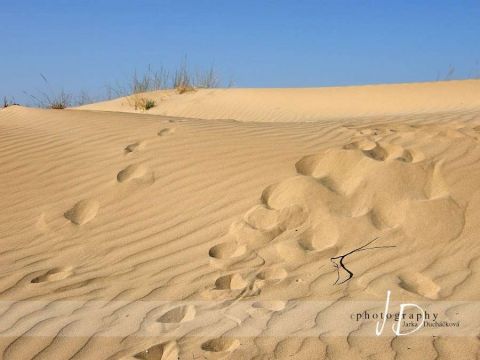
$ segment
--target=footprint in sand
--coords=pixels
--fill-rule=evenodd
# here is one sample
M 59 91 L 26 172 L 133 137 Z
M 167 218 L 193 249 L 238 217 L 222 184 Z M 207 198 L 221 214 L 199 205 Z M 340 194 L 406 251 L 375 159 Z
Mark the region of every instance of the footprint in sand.
M 259 301 L 252 303 L 251 308 L 247 310 L 250 316 L 254 318 L 263 318 L 266 316 L 270 317 L 272 313 L 279 312 L 285 309 L 287 302 L 279 300 L 268 300 L 266 301 Z
M 178 360 L 178 347 L 176 341 L 169 341 L 169 342 L 153 345 L 153 346 L 134 355 L 134 359 L 147 360 Z
M 133 164 L 128 166 L 117 174 L 117 181 L 120 183 L 129 182 L 135 180 L 142 182 L 154 182 L 153 174 L 148 167 L 143 164 Z
M 283 310 L 286 306 L 287 302 L 286 301 L 276 300 L 272 300 L 270 301 L 258 301 L 253 303 L 252 306 L 255 309 L 264 309 L 273 312 L 277 312 Z
M 98 201 L 89 199 L 85 199 L 87 200 L 82 200 L 77 203 L 69 210 L 64 214 L 64 217 L 69 220 L 73 223 L 77 225 L 82 225 L 88 223 L 96 217 L 100 205 Z
M 280 282 L 286 278 L 288 274 L 288 273 L 284 268 L 278 267 L 274 267 L 269 269 L 264 270 L 257 274 L 257 279 L 262 280 L 268 282 L 276 283 Z
M 409 292 L 417 294 L 426 298 L 433 299 L 438 299 L 440 290 L 441 290 L 440 286 L 433 281 L 428 277 L 420 273 L 415 273 L 407 272 L 399 275 L 399 286 L 403 289 Z
M 369 150 L 362 150 L 364 155 L 374 160 L 379 161 L 385 161 L 389 155 L 388 151 L 377 143 L 375 147 Z
M 190 321 L 194 319 L 196 314 L 195 307 L 191 305 L 186 305 L 184 306 L 180 306 L 170 310 L 165 313 L 160 317 L 156 321 L 160 323 L 172 324 L 173 323 L 181 323 Z
M 54 268 L 39 276 L 38 276 L 31 280 L 31 283 L 39 283 L 55 281 L 61 280 L 66 278 L 72 275 L 73 274 L 72 267 L 57 267 L 59 268 Z
M 141 141 L 137 142 L 127 145 L 124 150 L 126 154 L 128 154 L 134 152 L 139 151 L 144 149 L 146 145 L 146 141 Z
M 240 346 L 240 342 L 238 339 L 230 338 L 223 338 L 221 337 L 219 338 L 212 339 L 205 342 L 201 345 L 201 349 L 205 351 L 218 353 L 223 352 L 232 352 L 236 350 Z
M 268 195 L 266 190 L 262 196 L 262 200 L 264 200 L 265 204 L 255 206 L 246 213 L 243 220 L 252 228 L 266 233 L 270 233 L 275 236 L 286 230 L 295 228 L 301 226 L 307 219 L 308 215 L 301 206 L 295 205 L 289 206 L 279 210 L 269 208 L 267 203 L 269 194 Z
M 241 290 L 247 287 L 248 284 L 246 280 L 239 274 L 234 273 L 236 274 L 231 274 L 222 276 L 216 279 L 215 284 L 215 288 L 218 290 Z
M 376 127 L 358 127 L 353 125 L 351 126 L 346 126 L 347 128 L 356 132 L 356 137 L 371 139 L 382 138 L 389 136 L 395 135 L 397 133 L 401 130 L 406 131 L 413 129 L 412 127 L 403 125 L 399 128 L 393 128 L 389 125 L 387 126 L 383 125 L 379 125 Z
M 250 288 L 257 284 L 264 286 L 271 282 L 279 282 L 288 277 L 287 271 L 280 264 L 297 266 L 313 259 L 328 259 L 337 254 L 339 249 L 347 244 L 358 245 L 358 240 L 350 234 L 362 234 L 366 242 L 372 239 L 383 238 L 381 234 L 393 229 L 402 233 L 412 246 L 419 244 L 423 246 L 449 242 L 460 234 L 464 225 L 464 209 L 451 199 L 448 184 L 442 179 L 441 166 L 418 151 L 383 141 L 363 139 L 341 147 L 330 148 L 318 154 L 305 156 L 295 164 L 297 175 L 283 180 L 264 189 L 260 197 L 260 203 L 245 213 L 242 220 L 233 223 L 228 233 L 246 245 L 259 261 L 249 268 L 259 267 L 259 271 Z M 399 285 L 405 289 L 433 299 L 437 297 L 440 290 L 432 281 L 419 275 L 412 276 L 402 275 Z M 216 245 L 209 250 L 210 258 L 216 261 L 242 256 L 243 252 L 234 241 Z M 220 276 L 215 282 L 215 290 L 241 290 L 250 285 L 239 273 Z M 378 251 L 394 247 L 394 243 L 378 244 Z M 241 257 L 237 262 L 247 261 Z
M 355 141 L 344 146 L 343 147 L 344 150 L 357 150 L 362 152 L 367 157 L 377 161 L 397 160 L 408 163 L 417 162 L 424 160 L 424 156 L 421 152 L 409 149 L 406 149 L 399 145 L 384 143 L 379 143 L 364 139 L 365 140 Z
M 353 150 L 357 149 L 364 150 L 370 150 L 376 147 L 376 142 L 367 139 L 363 139 L 361 140 L 355 141 L 343 146 L 343 149 L 348 150 Z
M 334 253 L 337 249 L 335 245 L 337 243 L 339 236 L 339 229 L 334 223 L 329 226 L 314 226 L 309 228 L 303 232 L 300 236 L 298 240 L 298 244 L 306 251 L 320 251 L 333 250 Z
M 214 246 L 210 248 L 209 252 L 209 256 L 214 259 L 222 260 L 236 258 L 242 256 L 246 251 L 246 245 L 239 245 L 233 242 L 224 242 Z
M 175 129 L 173 128 L 163 128 L 165 129 L 161 129 L 157 134 L 159 136 L 164 136 L 169 135 L 173 133 L 174 133 Z

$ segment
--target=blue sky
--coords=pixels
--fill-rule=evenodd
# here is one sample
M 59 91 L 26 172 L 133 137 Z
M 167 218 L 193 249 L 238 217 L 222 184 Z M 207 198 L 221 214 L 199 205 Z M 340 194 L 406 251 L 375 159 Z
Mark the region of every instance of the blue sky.
M 357 0 L 301 1 L 197 0 L 193 1 L 113 0 L 0 0 L 0 96 L 13 96 L 20 102 L 27 101 L 23 91 L 33 92 L 46 89 L 40 73 L 48 78 L 53 88 L 74 92 L 85 90 L 93 95 L 102 94 L 105 84 L 125 81 L 136 68 L 139 72 L 149 65 L 172 69 L 187 56 L 190 67 L 195 70 L 214 64 L 223 79 L 233 79 L 237 87 L 300 87 L 421 81 L 430 81 L 447 74 L 450 64 L 456 68 L 452 78 L 465 78 L 480 74 L 480 0 L 452 1 L 439 0 L 409 1 L 403 0 L 365 1 Z

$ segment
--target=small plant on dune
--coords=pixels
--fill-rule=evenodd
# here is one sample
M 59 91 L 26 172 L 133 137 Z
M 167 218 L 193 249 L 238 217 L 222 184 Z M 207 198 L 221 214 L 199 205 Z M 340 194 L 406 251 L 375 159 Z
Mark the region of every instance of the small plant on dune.
M 169 88 L 169 72 L 162 67 L 158 70 L 155 70 L 149 65 L 144 73 L 140 74 L 135 70 L 127 84 L 122 84 L 116 81 L 115 85 L 108 84 L 106 87 L 107 92 L 106 97 L 108 99 L 112 99 L 116 97 L 122 97 L 130 95 L 165 89 Z
M 190 91 L 194 91 L 198 88 L 215 88 L 219 87 L 220 82 L 217 74 L 213 66 L 207 71 L 200 71 L 196 73 L 195 77 L 192 76 L 187 67 L 185 63 L 180 66 L 180 67 L 175 73 L 173 81 L 173 88 L 176 89 L 179 94 L 182 94 Z
M 147 99 L 145 102 L 145 110 L 149 110 L 151 108 L 155 107 L 156 104 L 154 100 L 151 99 Z
M 146 111 L 156 106 L 156 104 L 154 100 L 145 98 L 140 96 L 134 96 L 133 101 L 135 110 L 142 110 Z
M 36 95 L 25 92 L 34 102 L 36 106 L 44 108 L 53 109 L 64 109 L 72 105 L 72 95 L 65 92 L 63 89 L 59 92 L 54 91 L 51 86 L 47 78 L 42 74 L 40 74 L 44 82 L 47 87 L 47 91 L 41 91 Z
M 204 72 L 197 72 L 196 79 L 195 83 L 197 88 L 216 88 L 218 87 L 220 82 L 215 70 L 213 66 L 211 66 L 210 69 Z
M 115 85 L 107 85 L 107 99 L 111 99 L 115 97 L 123 97 L 135 95 L 152 91 L 167 89 L 175 89 L 177 93 L 182 94 L 189 92 L 194 91 L 198 88 L 215 88 L 220 86 L 220 82 L 219 77 L 213 65 L 207 71 L 197 71 L 194 75 L 189 69 L 186 58 L 183 61 L 172 74 L 162 67 L 158 70 L 154 70 L 152 66 L 148 66 L 145 72 L 141 73 L 135 71 L 127 84 L 116 83 Z M 143 108 L 141 101 L 135 97 L 132 106 L 137 101 L 136 108 Z
M 48 98 L 47 106 L 46 107 L 51 109 L 55 109 L 59 110 L 64 109 L 71 105 L 71 95 L 70 95 L 66 93 L 62 90 L 59 94 L 51 98 Z
M 73 103 L 77 106 L 80 106 L 93 103 L 97 100 L 96 99 L 91 97 L 86 91 L 81 91 L 78 96 L 77 95 Z
M 179 94 L 182 94 L 193 90 L 194 92 L 195 88 L 192 77 L 189 72 L 186 60 L 185 59 L 175 72 L 173 80 L 173 88 L 176 89 Z
M 150 65 L 149 65 L 146 72 L 143 75 L 139 76 L 135 70 L 134 74 L 133 74 L 130 86 L 130 93 L 134 94 L 164 89 L 168 87 L 168 81 L 169 75 L 167 71 L 162 67 L 158 70 L 154 71 Z
M 221 84 L 218 74 L 213 66 L 205 70 L 198 71 L 194 73 L 190 71 L 185 57 L 184 61 L 178 66 L 176 70 L 171 77 L 171 73 L 161 66 L 159 70 L 155 70 L 149 65 L 144 73 L 140 73 L 134 72 L 130 79 L 127 83 L 116 82 L 114 86 L 106 84 L 106 96 L 97 96 L 93 98 L 87 93 L 84 90 L 77 94 L 68 93 L 64 90 L 58 91 L 51 86 L 49 81 L 43 74 L 39 74 L 43 80 L 46 90 L 42 91 L 37 90 L 33 93 L 23 92 L 32 100 L 33 106 L 50 109 L 63 109 L 74 106 L 79 106 L 92 103 L 96 101 L 109 100 L 118 97 L 126 97 L 129 104 L 137 110 L 148 110 L 156 106 L 162 97 L 162 94 L 154 96 L 155 100 L 146 97 L 145 94 L 152 91 L 171 89 L 175 90 L 178 94 L 182 94 L 195 91 L 197 89 L 217 88 Z M 4 97 L 3 100 L 3 107 L 17 105 L 14 100 Z M 233 83 L 231 81 L 228 87 L 231 87 Z
M 15 102 L 14 98 L 7 98 L 5 95 L 3 98 L 3 106 L 1 107 L 6 108 L 10 106 L 17 105 L 19 105 Z

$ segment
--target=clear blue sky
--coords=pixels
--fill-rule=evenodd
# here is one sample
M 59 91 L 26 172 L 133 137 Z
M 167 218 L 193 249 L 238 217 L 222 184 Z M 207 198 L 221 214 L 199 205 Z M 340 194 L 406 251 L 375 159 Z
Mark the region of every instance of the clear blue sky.
M 187 54 L 191 69 L 206 67 L 214 63 L 223 79 L 233 78 L 238 87 L 300 87 L 436 80 L 438 72 L 444 77 L 451 63 L 456 69 L 453 78 L 471 77 L 480 73 L 480 0 L 425 0 L 421 1 L 391 0 L 378 1 L 344 0 L 313 1 L 211 0 L 0 0 L 0 95 L 15 96 L 18 101 L 25 101 L 24 90 L 31 92 L 45 87 L 39 73 L 45 74 L 54 88 L 64 88 L 68 91 L 86 90 L 94 95 L 100 94 L 105 84 L 126 80 L 135 69 L 142 70 L 149 64 L 173 69 Z

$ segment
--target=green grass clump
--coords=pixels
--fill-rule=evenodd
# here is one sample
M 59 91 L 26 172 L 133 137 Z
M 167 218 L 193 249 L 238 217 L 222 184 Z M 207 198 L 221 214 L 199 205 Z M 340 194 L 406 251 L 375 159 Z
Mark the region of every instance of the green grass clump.
M 137 95 L 135 95 L 133 99 L 134 105 L 135 110 L 142 110 L 146 111 L 156 106 L 156 102 L 154 100 L 145 98 Z
M 154 100 L 148 99 L 145 102 L 145 110 L 148 110 L 154 107 L 155 107 L 156 104 Z

